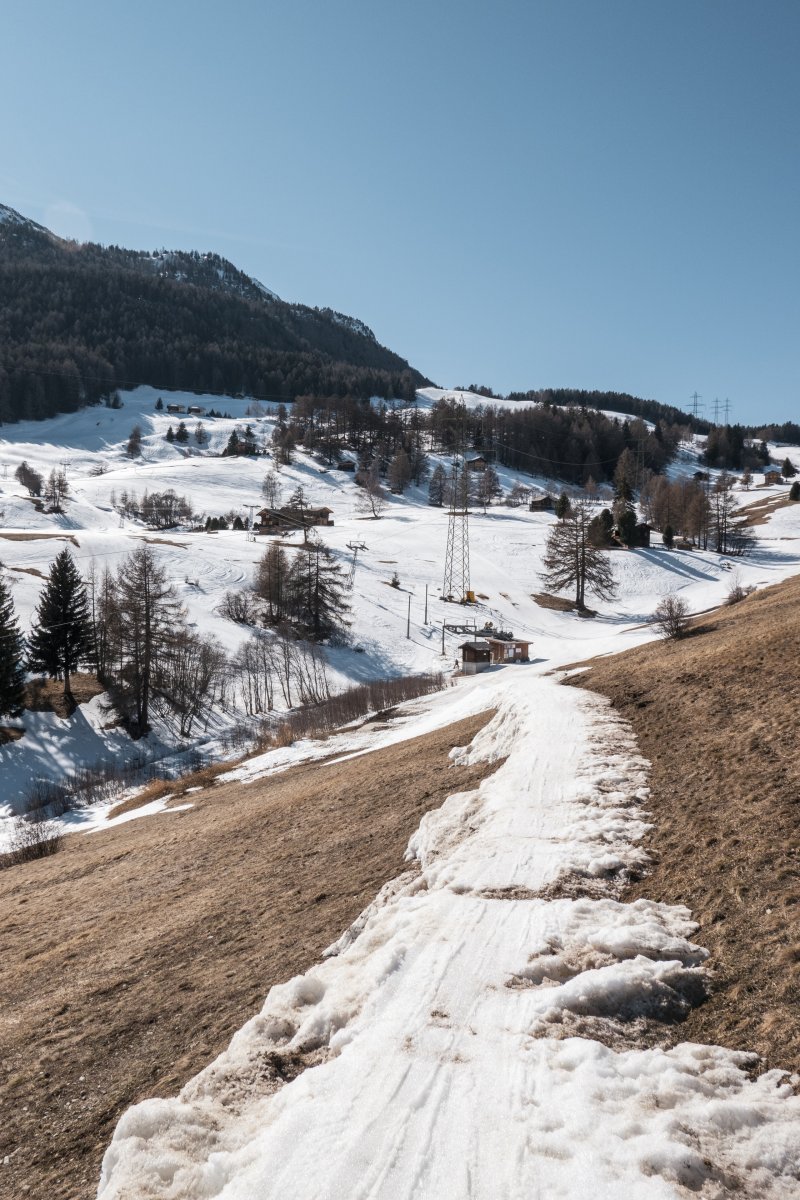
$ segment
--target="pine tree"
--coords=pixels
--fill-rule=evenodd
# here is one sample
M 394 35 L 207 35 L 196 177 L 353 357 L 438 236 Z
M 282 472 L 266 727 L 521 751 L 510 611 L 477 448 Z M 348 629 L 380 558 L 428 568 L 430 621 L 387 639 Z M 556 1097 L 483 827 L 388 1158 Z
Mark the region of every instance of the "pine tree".
M 180 421 L 175 436 L 175 441 L 179 443 L 184 444 L 189 441 L 189 433 L 184 422 Z
M 782 476 L 787 479 L 792 478 L 797 475 L 797 471 L 789 457 L 787 456 L 784 460 L 781 469 Z
M 53 562 L 35 614 L 32 633 L 29 642 L 28 666 L 32 671 L 43 672 L 54 678 L 64 678 L 64 697 L 72 706 L 71 675 L 90 658 L 92 649 L 92 634 L 86 589 L 69 551 L 65 548 Z
M 2 575 L 0 575 L 0 716 L 17 716 L 22 711 L 24 699 L 23 639 L 16 622 L 12 598 Z
M 165 439 L 169 443 L 174 443 L 175 439 L 175 434 L 171 425 L 169 425 L 167 431 L 165 435 Z
M 159 396 L 156 402 L 155 407 L 156 411 L 161 412 L 164 407 L 162 398 Z
M 554 510 L 556 517 L 561 520 L 568 516 L 571 510 L 569 498 L 566 493 L 562 491 L 555 503 Z

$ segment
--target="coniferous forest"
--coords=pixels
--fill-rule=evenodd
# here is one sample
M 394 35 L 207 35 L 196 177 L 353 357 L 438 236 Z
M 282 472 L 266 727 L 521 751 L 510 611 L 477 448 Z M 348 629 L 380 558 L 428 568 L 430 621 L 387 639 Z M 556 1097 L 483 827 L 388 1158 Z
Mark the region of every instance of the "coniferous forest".
M 300 394 L 409 397 L 427 381 L 402 358 L 379 344 L 366 324 L 332 311 L 283 302 L 218 255 L 192 252 L 145 253 L 66 242 L 6 209 L 13 219 L 0 220 L 0 423 L 43 418 L 102 401 L 117 389 L 147 384 L 162 388 L 290 401 Z

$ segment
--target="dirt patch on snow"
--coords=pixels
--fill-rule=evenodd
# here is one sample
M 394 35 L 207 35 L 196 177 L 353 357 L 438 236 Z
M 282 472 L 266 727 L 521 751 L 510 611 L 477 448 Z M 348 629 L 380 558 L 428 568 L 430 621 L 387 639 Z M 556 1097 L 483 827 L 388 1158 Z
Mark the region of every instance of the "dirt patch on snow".
M 795 503 L 787 495 L 781 497 L 761 500 L 753 504 L 748 505 L 742 509 L 743 517 L 741 524 L 746 527 L 753 527 L 767 524 L 770 516 L 780 509 Z
M 448 761 L 449 750 L 469 743 L 491 714 L 482 714 L 429 735 L 336 764 L 310 764 L 252 784 L 220 783 L 190 796 L 195 807 L 135 821 L 97 834 L 69 836 L 62 854 L 1 873 L 0 1000 L 0 1196 L 79 1200 L 95 1195 L 101 1157 L 122 1110 L 145 1097 L 173 1094 L 226 1046 L 233 1033 L 260 1008 L 269 987 L 307 969 L 356 918 L 384 884 L 404 870 L 403 853 L 424 812 L 439 806 L 450 793 L 474 788 L 497 764 L 455 768 Z
M 75 536 L 67 534 L 59 534 L 39 532 L 0 532 L 0 538 L 11 541 L 19 541 L 23 542 L 45 540 L 56 540 L 69 542 L 77 548 L 81 545 Z
M 756 593 L 737 605 L 719 610 L 702 637 L 652 644 L 586 665 L 591 669 L 568 682 L 606 694 L 634 729 L 642 752 L 652 762 L 650 811 L 656 823 L 645 844 L 654 862 L 651 872 L 623 892 L 622 899 L 646 898 L 689 906 L 701 927 L 694 939 L 710 950 L 711 999 L 690 1014 L 674 1038 L 758 1051 L 768 1066 L 800 1070 L 800 757 L 797 750 L 797 716 L 800 704 L 800 580 L 796 579 Z
M 57 716 L 65 718 L 71 715 L 72 709 L 65 699 L 63 691 L 63 682 L 40 676 L 28 682 L 25 687 L 25 709 L 37 712 L 54 712 Z M 79 705 L 87 702 L 104 691 L 104 687 L 99 682 L 95 676 L 87 673 L 77 673 L 71 676 L 70 684 L 75 703 Z

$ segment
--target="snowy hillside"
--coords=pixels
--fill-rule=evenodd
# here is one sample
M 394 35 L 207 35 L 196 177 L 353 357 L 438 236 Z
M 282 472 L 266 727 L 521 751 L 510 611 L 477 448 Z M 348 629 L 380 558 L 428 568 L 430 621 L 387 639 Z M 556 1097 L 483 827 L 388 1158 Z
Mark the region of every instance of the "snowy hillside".
M 441 599 L 448 512 L 428 506 L 426 488 L 390 497 L 380 520 L 364 517 L 353 477 L 302 452 L 280 474 L 284 500 L 300 484 L 310 504 L 332 508 L 335 525 L 319 532 L 341 565 L 349 569 L 355 541 L 366 543 L 355 569 L 349 644 L 328 649 L 332 686 L 409 672 L 452 670 L 463 634 L 443 632 L 444 623 L 489 622 L 531 641 L 531 664 L 499 668 L 402 707 L 392 723 L 262 753 L 226 773 L 229 780 L 255 780 L 309 758 L 343 760 L 490 709 L 497 713 L 471 746 L 453 752 L 454 762 L 496 762 L 499 768 L 473 792 L 457 794 L 424 819 L 408 848 L 409 873 L 388 885 L 317 966 L 269 992 L 262 1011 L 176 1099 L 148 1100 L 124 1114 L 104 1161 L 101 1200 L 381 1197 L 625 1197 L 659 1200 L 733 1186 L 744 1195 L 784 1198 L 798 1194 L 800 1108 L 779 1071 L 754 1078 L 749 1055 L 706 1045 L 644 1050 L 639 1035 L 648 1021 L 679 1018 L 703 992 L 705 957 L 688 910 L 646 901 L 620 903 L 620 884 L 646 866 L 647 770 L 628 729 L 602 700 L 545 678 L 552 670 L 652 639 L 650 619 L 660 596 L 677 591 L 695 613 L 723 603 L 734 575 L 730 561 L 709 552 L 652 548 L 611 553 L 619 595 L 587 620 L 537 603 L 543 554 L 554 516 L 498 504 L 470 516 L 471 583 L 478 601 L 468 608 Z M 259 442 L 269 443 L 277 416 L 245 399 L 163 394 L 163 402 L 226 410 L 231 417 L 202 418 L 208 441 L 169 444 L 164 434 L 187 416 L 155 411 L 156 390 L 124 393 L 122 409 L 99 408 L 0 431 L 0 553 L 23 629 L 28 630 L 49 564 L 66 544 L 82 570 L 117 564 L 145 537 L 163 563 L 193 626 L 232 654 L 250 632 L 219 611 L 225 592 L 246 586 L 269 539 L 251 540 L 246 531 L 153 531 L 118 514 L 120 495 L 175 489 L 199 515 L 251 514 L 270 458 L 220 458 L 232 430 L 249 422 Z M 194 749 L 218 758 L 225 733 L 248 723 L 231 698 L 188 740 L 161 719 L 146 740 L 132 743 L 99 696 L 66 720 L 47 712 L 24 715 L 24 737 L 0 747 L 1 813 L 11 813 L 32 774 L 58 779 L 82 763 L 146 755 L 164 761 Z M 776 507 L 755 530 L 755 550 L 734 567 L 741 585 L 761 587 L 800 572 L 800 505 Z M 71 494 L 63 515 L 44 513 L 13 476 L 22 460 L 43 473 L 64 468 Z M 768 505 L 785 498 L 786 485 L 764 488 L 758 476 L 738 503 Z M 699 446 L 684 446 L 670 474 L 695 474 Z M 499 471 L 505 492 L 519 479 L 544 491 L 554 482 Z M 143 433 L 141 457 L 130 459 L 124 449 L 134 423 Z M 71 819 L 88 832 L 106 820 L 102 808 Z M 158 800 L 142 816 L 164 809 Z
M 341 565 L 349 569 L 354 538 L 368 546 L 359 554 L 352 597 L 351 647 L 329 651 L 333 684 L 338 686 L 402 672 L 450 669 L 463 636 L 446 634 L 442 656 L 442 623 L 468 621 L 480 628 L 488 621 L 532 641 L 531 654 L 540 671 L 590 656 L 613 652 L 652 636 L 647 623 L 660 596 L 678 590 L 695 612 L 720 604 L 730 585 L 730 562 L 708 552 L 664 552 L 660 546 L 612 555 L 620 593 L 613 605 L 600 605 L 597 618 L 580 622 L 573 615 L 538 606 L 543 548 L 554 517 L 500 504 L 470 517 L 471 579 L 478 603 L 467 610 L 440 600 L 447 527 L 447 511 L 427 506 L 427 490 L 410 487 L 403 496 L 391 496 L 381 520 L 366 519 L 357 506 L 359 491 L 349 474 L 323 465 L 302 451 L 280 474 L 284 500 L 301 484 L 310 504 L 331 507 L 336 525 L 321 532 Z M 244 518 L 262 504 L 260 486 L 270 459 L 218 457 L 233 429 L 251 423 L 259 441 L 269 442 L 276 417 L 248 400 L 164 393 L 164 401 L 230 412 L 230 418 L 202 418 L 208 439 L 206 445 L 167 443 L 165 433 L 182 417 L 154 410 L 160 393 L 144 387 L 123 395 L 122 409 L 97 407 L 39 422 L 5 426 L 0 444 L 0 554 L 23 630 L 28 630 L 50 562 L 67 545 L 82 572 L 107 564 L 114 568 L 146 537 L 163 563 L 194 628 L 212 635 L 227 652 L 234 652 L 249 631 L 218 612 L 225 593 L 248 585 L 268 539 L 253 543 L 245 532 L 193 533 L 181 530 L 153 531 L 120 516 L 111 503 L 124 493 L 173 490 L 189 499 L 194 512 L 215 516 L 234 511 Z M 0 748 L 4 782 L 1 812 L 10 813 L 32 770 L 58 777 L 80 762 L 141 752 L 118 731 L 104 732 L 101 706 L 68 722 L 44 713 L 29 721 L 25 738 Z M 796 508 L 780 511 L 758 530 L 757 551 L 736 567 L 743 585 L 764 586 L 800 569 Z M 53 468 L 66 470 L 71 495 L 62 516 L 42 512 L 13 475 L 23 460 L 45 475 Z M 243 720 L 236 708 L 218 714 L 198 739 L 212 755 L 222 732 Z M 161 759 L 174 734 L 161 726 L 150 737 L 150 752 Z M 143 429 L 142 457 L 131 460 L 124 449 L 134 423 Z M 499 479 L 506 492 L 519 477 L 545 490 L 549 482 L 501 469 Z M 673 468 L 690 473 L 697 468 L 696 452 L 686 449 Z M 742 502 L 782 495 L 779 487 L 740 494 Z M 298 533 L 285 540 L 288 546 L 301 542 Z M 197 420 L 185 418 L 192 434 Z M 396 571 L 400 587 L 389 586 Z

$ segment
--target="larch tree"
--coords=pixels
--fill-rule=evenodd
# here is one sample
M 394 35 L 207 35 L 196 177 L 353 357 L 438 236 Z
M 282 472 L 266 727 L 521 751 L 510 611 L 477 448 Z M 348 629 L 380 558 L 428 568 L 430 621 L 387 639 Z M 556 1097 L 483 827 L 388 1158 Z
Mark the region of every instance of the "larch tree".
M 22 710 L 24 702 L 24 642 L 16 621 L 12 597 L 2 574 L 0 574 L 0 716 L 18 716 Z
M 86 588 L 68 549 L 64 549 L 53 562 L 35 614 L 28 649 L 28 663 L 30 670 L 64 680 L 64 695 L 70 706 L 74 706 L 71 688 L 71 677 L 81 665 L 92 658 L 92 632 Z
M 127 706 L 129 718 L 138 734 L 145 734 L 149 729 L 150 705 L 159 657 L 167 658 L 171 642 L 183 627 L 183 612 L 173 587 L 168 581 L 164 567 L 159 564 L 151 544 L 145 543 L 138 547 L 123 562 L 116 577 L 116 593 L 120 699 Z
M 254 589 L 259 598 L 266 604 L 267 608 L 264 618 L 269 625 L 282 621 L 285 617 L 289 598 L 288 594 L 290 570 L 288 555 L 280 544 L 274 543 L 267 548 L 257 564 Z
M 607 553 L 591 543 L 590 528 L 592 517 L 591 507 L 585 500 L 572 501 L 569 512 L 555 524 L 548 538 L 544 559 L 543 585 L 546 591 L 555 593 L 570 588 L 575 590 L 575 602 L 579 610 L 585 609 L 585 595 L 590 591 L 603 600 L 611 600 L 616 593 L 616 586 Z

